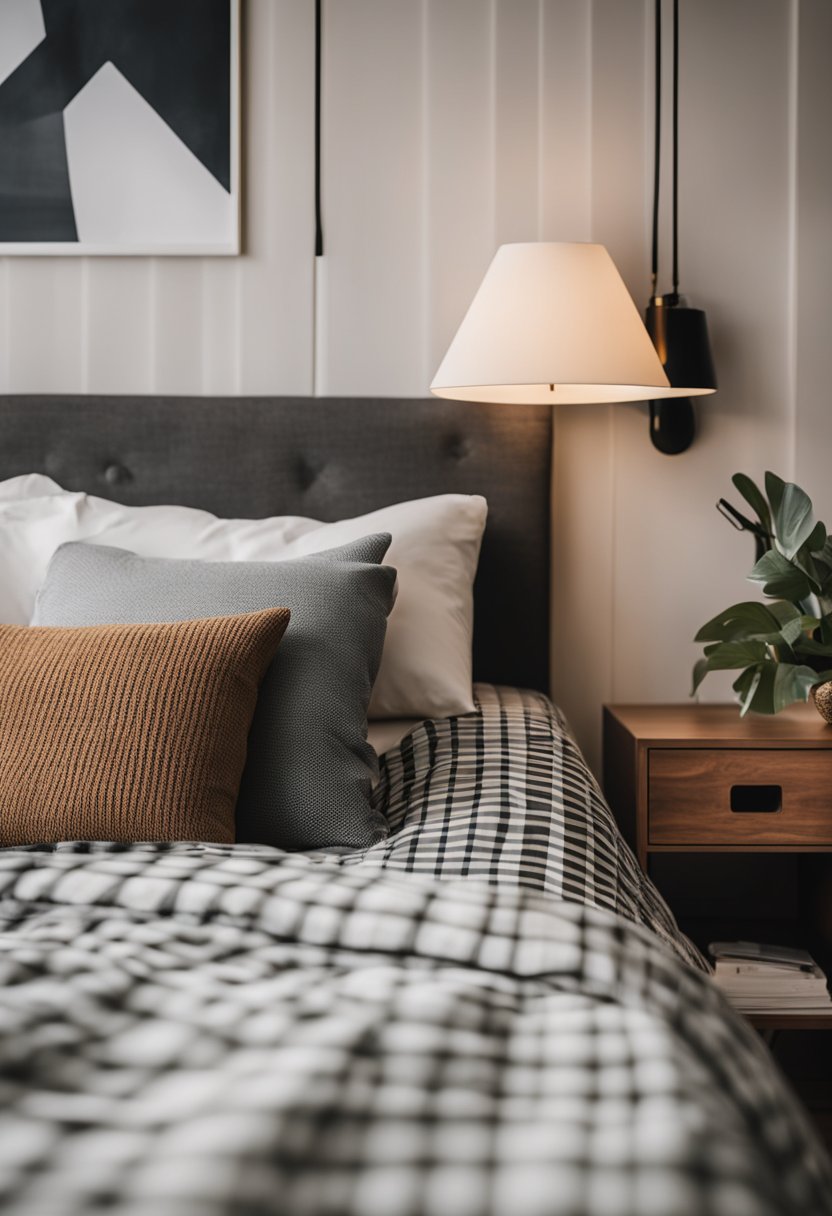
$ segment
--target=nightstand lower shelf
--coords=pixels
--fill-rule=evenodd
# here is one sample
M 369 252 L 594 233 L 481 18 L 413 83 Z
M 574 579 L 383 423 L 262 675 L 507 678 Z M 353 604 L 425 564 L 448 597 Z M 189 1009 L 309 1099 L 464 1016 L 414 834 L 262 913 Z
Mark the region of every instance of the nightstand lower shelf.
M 792 1030 L 807 1031 L 826 1031 L 832 1029 L 832 1009 L 829 1013 L 819 1012 L 802 1014 L 785 1012 L 749 1013 L 741 1014 L 748 1022 L 758 1030 L 769 1031 L 788 1031 Z
M 826 945 L 801 920 L 791 919 L 775 920 L 757 917 L 751 919 L 729 916 L 719 918 L 699 916 L 695 917 L 679 916 L 678 922 L 681 929 L 706 956 L 709 943 L 716 941 L 754 941 L 809 949 L 828 976 L 832 975 L 832 958 Z M 832 1031 L 832 1002 L 829 1009 L 803 1013 L 790 1010 L 770 1011 L 763 1013 L 741 1013 L 755 1028 L 762 1031 Z

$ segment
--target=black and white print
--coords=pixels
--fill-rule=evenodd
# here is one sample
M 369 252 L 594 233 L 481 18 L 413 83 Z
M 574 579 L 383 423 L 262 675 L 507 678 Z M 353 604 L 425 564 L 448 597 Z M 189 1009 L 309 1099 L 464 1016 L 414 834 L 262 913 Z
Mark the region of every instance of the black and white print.
M 0 253 L 232 253 L 238 251 L 239 174 L 238 169 L 238 0 L 4 0 L 0 6 Z

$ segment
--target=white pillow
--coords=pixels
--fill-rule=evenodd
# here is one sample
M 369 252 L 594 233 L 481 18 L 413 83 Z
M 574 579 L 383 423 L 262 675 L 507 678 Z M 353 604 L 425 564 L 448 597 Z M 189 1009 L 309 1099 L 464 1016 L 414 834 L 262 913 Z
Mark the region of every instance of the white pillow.
M 29 498 L 63 494 L 63 489 L 48 476 L 38 473 L 21 475 L 0 482 L 0 502 L 11 501 L 22 498 Z
M 472 677 L 473 584 L 488 507 L 481 496 L 445 495 L 397 504 L 357 518 L 329 524 L 300 517 L 276 517 L 260 520 L 226 520 L 196 509 L 176 506 L 129 507 L 85 494 L 66 492 L 45 476 L 33 475 L 0 482 L 0 623 L 27 624 L 32 616 L 35 598 L 53 553 L 62 543 L 87 540 L 128 549 L 143 556 L 232 561 L 280 560 L 319 552 L 372 533 L 389 532 L 394 539 L 385 561 L 398 569 L 398 598 L 390 617 L 382 662 L 369 711 L 371 718 L 444 717 L 473 710 Z

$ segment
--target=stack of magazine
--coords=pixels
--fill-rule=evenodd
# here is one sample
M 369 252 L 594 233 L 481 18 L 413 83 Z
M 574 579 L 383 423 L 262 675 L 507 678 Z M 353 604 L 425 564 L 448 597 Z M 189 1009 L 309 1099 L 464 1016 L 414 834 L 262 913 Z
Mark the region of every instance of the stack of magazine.
M 715 962 L 714 979 L 731 1003 L 744 1013 L 769 1013 L 776 1012 L 801 1013 L 832 1012 L 832 1003 L 825 974 L 807 951 L 791 948 L 744 941 L 711 943 L 709 950 Z

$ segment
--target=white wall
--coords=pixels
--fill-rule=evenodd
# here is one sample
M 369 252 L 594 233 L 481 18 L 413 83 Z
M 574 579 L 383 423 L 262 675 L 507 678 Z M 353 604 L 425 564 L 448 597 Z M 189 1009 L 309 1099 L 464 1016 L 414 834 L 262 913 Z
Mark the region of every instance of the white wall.
M 606 242 L 640 305 L 648 294 L 652 0 L 325 0 L 324 188 L 326 256 L 316 268 L 312 258 L 313 0 L 248 0 L 244 14 L 245 256 L 238 259 L 7 259 L 0 264 L 0 389 L 15 391 L 422 394 L 498 242 L 521 239 L 591 239 Z M 721 389 L 700 406 L 701 433 L 690 453 L 669 459 L 651 449 L 644 406 L 561 407 L 556 419 L 555 690 L 595 763 L 602 700 L 681 700 L 687 695 L 693 631 L 712 612 L 743 596 L 751 545 L 717 518 L 713 505 L 738 467 L 758 476 L 767 466 L 802 479 L 820 507 L 832 515 L 832 420 L 825 376 L 830 333 L 828 285 L 832 279 L 832 77 L 832 7 L 827 0 L 684 0 L 681 93 L 681 236 L 683 289 L 708 312 Z M 725 696 L 727 681 L 707 693 Z

